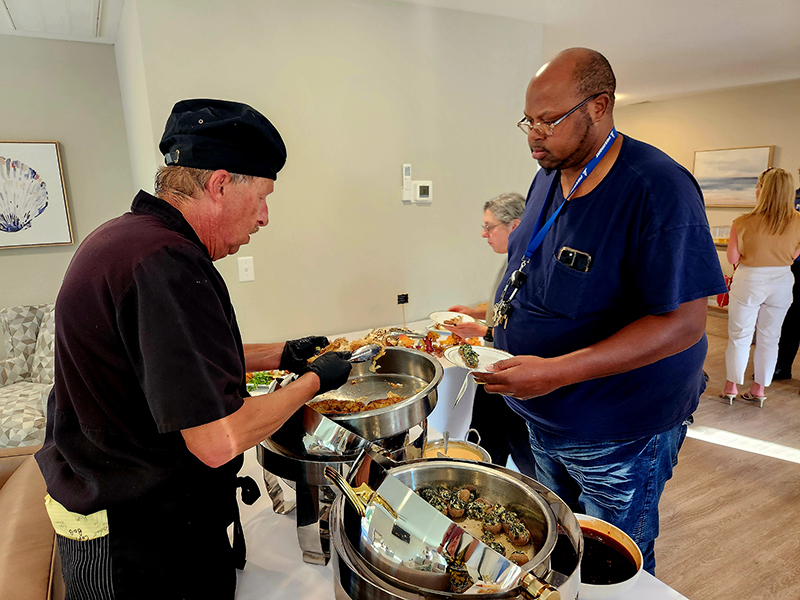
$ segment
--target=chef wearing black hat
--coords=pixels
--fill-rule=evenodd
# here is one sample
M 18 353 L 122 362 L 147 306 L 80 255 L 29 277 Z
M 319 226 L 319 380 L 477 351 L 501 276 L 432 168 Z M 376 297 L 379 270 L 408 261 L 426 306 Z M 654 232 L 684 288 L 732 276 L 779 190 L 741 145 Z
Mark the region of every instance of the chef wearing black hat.
M 248 105 L 220 100 L 186 100 L 175 104 L 160 145 L 167 166 L 158 170 L 155 196 L 140 190 L 129 212 L 98 227 L 79 247 L 67 271 L 56 302 L 55 383 L 48 401 L 46 441 L 36 456 L 48 486 L 47 509 L 55 526 L 68 598 L 198 598 L 233 599 L 236 581 L 235 569 L 244 567 L 244 542 L 238 517 L 236 487 L 242 487 L 243 500 L 253 502 L 259 491 L 250 478 L 237 478 L 243 452 L 273 433 L 295 411 L 316 394 L 343 385 L 351 367 L 340 355 L 328 354 L 306 367 L 307 360 L 327 339 L 314 336 L 284 343 L 243 345 L 226 285 L 212 261 L 234 253 L 269 221 L 266 200 L 287 157 L 282 138 L 270 121 Z M 247 397 L 245 371 L 285 368 L 302 374 L 295 383 L 266 397 Z M 230 544 L 226 528 L 234 523 L 234 544 Z

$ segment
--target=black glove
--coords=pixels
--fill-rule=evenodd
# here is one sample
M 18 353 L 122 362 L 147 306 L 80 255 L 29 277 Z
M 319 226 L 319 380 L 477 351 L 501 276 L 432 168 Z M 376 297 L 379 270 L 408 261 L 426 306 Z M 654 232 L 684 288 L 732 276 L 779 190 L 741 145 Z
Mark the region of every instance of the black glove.
M 304 373 L 307 368 L 307 363 L 308 359 L 315 355 L 319 349 L 323 348 L 329 344 L 328 338 L 321 336 L 308 336 L 296 340 L 292 340 L 285 342 L 279 366 L 279 369 L 289 371 L 298 374 Z
M 352 366 L 347 360 L 351 354 L 347 352 L 329 352 L 317 358 L 307 367 L 307 371 L 311 371 L 318 375 L 320 382 L 320 388 L 317 395 L 339 388 L 346 383 L 349 377 Z

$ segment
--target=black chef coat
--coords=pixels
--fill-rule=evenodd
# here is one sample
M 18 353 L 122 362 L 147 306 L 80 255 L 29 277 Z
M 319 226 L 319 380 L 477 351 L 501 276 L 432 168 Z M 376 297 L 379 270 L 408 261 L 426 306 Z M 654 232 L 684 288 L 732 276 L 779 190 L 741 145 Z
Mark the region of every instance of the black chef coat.
M 228 291 L 201 240 L 176 208 L 142 191 L 135 197 L 131 211 L 100 226 L 79 247 L 67 271 L 55 305 L 55 384 L 48 402 L 46 440 L 37 457 L 51 496 L 71 511 L 86 514 L 107 508 L 114 546 L 114 523 L 147 541 L 178 535 L 188 542 L 187 531 L 197 531 L 199 523 L 219 533 L 233 520 L 236 508 L 235 479 L 242 462 L 241 456 L 216 470 L 205 465 L 188 450 L 179 431 L 221 419 L 241 408 L 245 395 L 243 346 Z M 142 540 L 139 551 L 146 552 L 147 542 Z M 148 526 L 152 531 L 136 532 Z M 180 524 L 171 531 L 169 524 Z

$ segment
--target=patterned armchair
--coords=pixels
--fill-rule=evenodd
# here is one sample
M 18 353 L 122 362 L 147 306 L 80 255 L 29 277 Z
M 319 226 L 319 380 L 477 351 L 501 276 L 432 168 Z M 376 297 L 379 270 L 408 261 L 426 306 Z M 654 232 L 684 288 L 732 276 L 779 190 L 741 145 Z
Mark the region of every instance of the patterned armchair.
M 0 447 L 17 447 L 42 444 L 44 439 L 46 403 L 54 378 L 54 317 L 53 304 L 38 305 L 7 308 L 0 310 L 0 323 L 5 341 L 7 357 L 0 364 Z

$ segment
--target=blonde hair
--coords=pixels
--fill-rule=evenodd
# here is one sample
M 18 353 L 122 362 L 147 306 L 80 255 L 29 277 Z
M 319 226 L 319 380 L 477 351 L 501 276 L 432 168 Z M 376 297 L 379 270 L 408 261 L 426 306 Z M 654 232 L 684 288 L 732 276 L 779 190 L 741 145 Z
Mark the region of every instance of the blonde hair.
M 779 235 L 784 233 L 791 220 L 800 218 L 800 214 L 795 209 L 794 203 L 795 193 L 792 176 L 789 172 L 783 169 L 770 167 L 759 175 L 758 182 L 761 186 L 759 197 L 755 208 L 749 215 L 763 215 L 765 233 L 772 235 Z
M 179 202 L 186 202 L 194 198 L 196 193 L 204 188 L 214 171 L 173 165 L 159 167 L 155 177 L 154 191 L 156 197 L 166 200 L 166 195 Z M 256 177 L 231 173 L 231 180 L 233 184 L 251 183 Z

